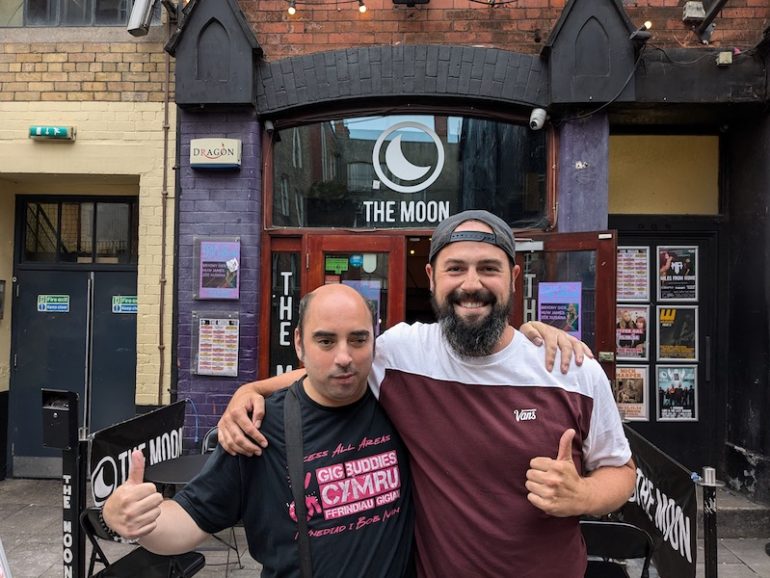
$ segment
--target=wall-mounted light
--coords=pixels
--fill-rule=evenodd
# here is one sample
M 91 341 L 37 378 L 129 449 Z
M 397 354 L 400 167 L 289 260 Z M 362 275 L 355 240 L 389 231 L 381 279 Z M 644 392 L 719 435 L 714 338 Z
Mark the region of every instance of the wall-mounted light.
M 290 0 L 288 10 L 288 14 L 291 15 L 295 15 L 296 13 L 296 1 L 294 0 Z
M 645 21 L 639 28 L 630 34 L 629 39 L 633 42 L 636 47 L 640 47 L 646 43 L 651 37 L 651 33 L 649 31 L 652 27 L 652 21 Z
M 358 11 L 362 14 L 366 12 L 367 10 L 364 0 L 358 0 L 359 8 L 358 6 Z

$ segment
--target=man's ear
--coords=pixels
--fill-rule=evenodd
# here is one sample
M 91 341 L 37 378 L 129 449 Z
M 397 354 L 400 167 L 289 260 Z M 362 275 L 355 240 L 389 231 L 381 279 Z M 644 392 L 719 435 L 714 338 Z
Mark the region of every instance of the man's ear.
M 302 361 L 304 356 L 303 352 L 301 335 L 298 328 L 295 328 L 294 335 L 294 341 L 295 351 L 297 356 L 300 361 Z
M 429 263 L 425 265 L 425 270 L 429 280 L 431 293 L 435 292 L 434 291 L 434 283 L 432 265 Z
M 512 269 L 511 282 L 512 295 L 513 294 L 515 294 L 515 289 L 516 281 L 520 273 L 521 269 L 519 265 L 514 265 Z

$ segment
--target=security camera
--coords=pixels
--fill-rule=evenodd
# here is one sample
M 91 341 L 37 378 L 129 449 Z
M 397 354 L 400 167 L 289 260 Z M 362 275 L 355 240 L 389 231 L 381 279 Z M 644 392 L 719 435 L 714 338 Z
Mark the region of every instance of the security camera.
M 148 32 L 153 16 L 155 5 L 158 0 L 134 0 L 128 23 L 126 28 L 128 33 L 134 36 L 145 36 Z
M 529 125 L 532 130 L 539 130 L 543 128 L 547 117 L 547 113 L 545 109 L 539 108 L 534 108 L 530 116 Z
M 274 122 L 270 120 L 266 120 L 264 124 L 264 128 L 266 132 L 270 135 L 274 134 L 275 129 Z

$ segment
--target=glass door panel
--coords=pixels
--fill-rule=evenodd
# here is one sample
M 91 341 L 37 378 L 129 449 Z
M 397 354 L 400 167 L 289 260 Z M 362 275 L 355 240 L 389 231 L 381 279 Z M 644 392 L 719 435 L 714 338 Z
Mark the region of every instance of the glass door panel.
M 308 281 L 307 291 L 311 291 L 320 285 L 332 283 L 343 283 L 355 288 L 368 300 L 376 315 L 377 325 L 375 329 L 377 334 L 404 319 L 404 262 L 405 258 L 403 237 L 389 236 L 328 235 L 312 235 L 307 237 Z
M 517 263 L 521 268 L 516 289 L 519 298 L 514 301 L 513 323 L 517 328 L 523 321 L 538 320 L 568 331 L 589 345 L 610 379 L 615 379 L 615 311 L 616 235 L 612 232 L 579 233 L 535 235 L 527 239 L 517 239 L 516 254 Z

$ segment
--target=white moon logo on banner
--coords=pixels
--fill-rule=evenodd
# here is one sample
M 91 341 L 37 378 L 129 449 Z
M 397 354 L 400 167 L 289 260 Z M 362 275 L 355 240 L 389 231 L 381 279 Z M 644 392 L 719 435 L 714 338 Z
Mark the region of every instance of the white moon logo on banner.
M 394 191 L 405 193 L 414 193 L 424 190 L 436 181 L 442 171 L 444 162 L 444 151 L 443 146 L 437 134 L 428 126 L 412 121 L 406 121 L 395 124 L 381 133 L 374 146 L 372 157 L 374 169 L 381 182 Z M 380 162 L 380 150 L 387 137 L 396 131 L 404 128 L 413 128 L 428 135 L 435 145 L 437 152 L 437 161 L 432 174 L 424 181 L 411 185 L 402 185 L 395 183 L 385 175 Z M 386 146 L 385 157 L 385 163 L 388 170 L 393 176 L 402 181 L 413 182 L 423 178 L 431 170 L 432 166 L 418 166 L 406 159 L 402 149 L 402 135 L 398 135 Z

